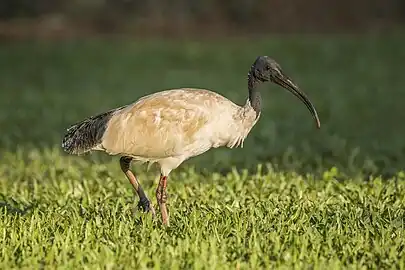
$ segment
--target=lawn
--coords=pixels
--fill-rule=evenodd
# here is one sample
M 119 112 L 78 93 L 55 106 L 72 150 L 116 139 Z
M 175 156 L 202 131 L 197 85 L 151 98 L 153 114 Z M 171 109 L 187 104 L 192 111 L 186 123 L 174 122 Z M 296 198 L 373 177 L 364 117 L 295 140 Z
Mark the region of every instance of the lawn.
M 0 268 L 51 268 L 119 269 L 123 268 L 200 269 L 237 269 L 278 268 L 283 269 L 404 268 L 405 165 L 405 128 L 403 124 L 403 103 L 405 99 L 405 80 L 403 69 L 405 34 L 382 37 L 273 37 L 259 40 L 189 41 L 138 40 L 2 43 L 0 47 Z M 278 61 L 284 70 L 309 96 L 317 108 L 321 121 L 321 130 L 317 129 L 304 105 L 289 93 L 274 85 L 262 85 L 263 107 L 262 117 L 245 142 L 243 149 L 216 149 L 188 161 L 170 175 L 168 186 L 171 227 L 165 228 L 145 214 L 135 211 L 137 201 L 127 180 L 120 170 L 117 158 L 98 153 L 81 157 L 68 156 L 60 150 L 60 141 L 67 126 L 88 116 L 135 101 L 143 95 L 168 88 L 195 87 L 215 90 L 241 105 L 247 97 L 246 75 L 254 59 L 261 54 L 269 55 Z M 150 198 L 154 198 L 158 175 L 158 168 L 133 165 Z

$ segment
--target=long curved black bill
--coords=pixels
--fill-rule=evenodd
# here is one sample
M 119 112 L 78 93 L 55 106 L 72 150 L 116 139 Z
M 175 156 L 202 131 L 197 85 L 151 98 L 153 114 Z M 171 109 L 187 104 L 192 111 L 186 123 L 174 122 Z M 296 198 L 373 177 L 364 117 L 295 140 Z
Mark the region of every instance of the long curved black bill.
M 316 110 L 314 106 L 305 93 L 302 92 L 296 84 L 294 84 L 292 80 L 287 76 L 281 72 L 279 72 L 278 75 L 273 76 L 272 78 L 273 82 L 279 85 L 289 91 L 301 100 L 306 106 L 311 113 L 314 118 L 316 122 L 317 128 L 320 128 L 320 121 Z

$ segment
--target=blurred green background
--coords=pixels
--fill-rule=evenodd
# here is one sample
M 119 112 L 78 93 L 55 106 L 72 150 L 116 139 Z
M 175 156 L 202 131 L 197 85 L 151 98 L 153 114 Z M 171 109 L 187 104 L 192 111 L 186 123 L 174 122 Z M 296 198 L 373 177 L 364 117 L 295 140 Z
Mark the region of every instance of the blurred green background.
M 175 1 L 169 5 L 164 1 L 30 1 L 7 1 L 1 3 L 0 44 L 0 153 L 18 150 L 25 152 L 38 148 L 59 147 L 64 131 L 70 124 L 109 109 L 133 102 L 143 95 L 170 88 L 187 87 L 207 88 L 219 92 L 238 104 L 244 104 L 247 94 L 246 73 L 257 55 L 269 55 L 278 61 L 285 71 L 309 96 L 317 108 L 322 124 L 321 129 L 317 130 L 306 107 L 289 93 L 275 85 L 262 85 L 264 110 L 261 119 L 251 132 L 242 149 L 217 149 L 186 162 L 195 165 L 200 169 L 228 171 L 232 166 L 254 168 L 258 162 L 271 162 L 276 169 L 316 172 L 335 166 L 348 173 L 381 174 L 388 177 L 403 169 L 405 162 L 405 129 L 402 124 L 405 92 L 405 80 L 402 68 L 405 57 L 404 6 L 401 1 L 345 1 L 324 3 L 320 1 L 224 1 Z M 95 154 L 101 158 L 110 158 L 103 155 Z
M 404 269 L 405 172 L 405 128 L 403 124 L 405 89 L 404 63 L 405 57 L 405 0 L 343 0 L 339 1 L 303 0 L 172 0 L 72 0 L 1 0 L 0 9 L 0 268 L 52 268 L 121 269 L 125 268 L 200 269 L 367 269 Z M 149 215 L 133 211 L 138 200 L 118 164 L 118 158 L 99 153 L 79 157 L 66 155 L 61 149 L 61 140 L 68 126 L 92 115 L 136 101 L 141 96 L 169 88 L 190 87 L 211 89 L 242 105 L 247 99 L 247 73 L 257 55 L 267 55 L 275 59 L 283 69 L 308 95 L 317 108 L 321 122 L 321 130 L 317 129 L 309 112 L 297 98 L 274 84 L 261 85 L 264 109 L 261 118 L 240 149 L 214 149 L 185 163 L 170 174 L 168 206 L 172 227 L 166 228 L 152 221 Z M 132 167 L 156 209 L 155 191 L 159 175 L 157 168 Z

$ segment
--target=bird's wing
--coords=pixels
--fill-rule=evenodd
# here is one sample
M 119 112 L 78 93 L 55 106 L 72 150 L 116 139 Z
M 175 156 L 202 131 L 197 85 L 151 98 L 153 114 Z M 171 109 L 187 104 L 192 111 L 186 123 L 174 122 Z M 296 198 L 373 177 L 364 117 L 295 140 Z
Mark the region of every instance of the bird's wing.
M 171 156 L 182 155 L 182 150 L 187 145 L 191 144 L 195 138 L 195 134 L 210 120 L 218 107 L 222 104 L 230 101 L 218 94 L 207 90 L 199 89 L 176 89 L 156 93 L 142 98 L 136 102 L 117 112 L 110 120 L 103 138 L 102 145 L 105 150 L 111 154 L 124 154 L 146 158 L 162 158 Z

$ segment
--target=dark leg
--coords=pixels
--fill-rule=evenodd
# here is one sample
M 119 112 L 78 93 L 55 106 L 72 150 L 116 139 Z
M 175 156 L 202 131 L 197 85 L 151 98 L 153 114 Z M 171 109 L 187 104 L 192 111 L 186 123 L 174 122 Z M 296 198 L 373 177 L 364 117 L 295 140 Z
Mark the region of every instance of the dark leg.
M 156 195 L 157 201 L 159 205 L 160 211 L 161 211 L 162 221 L 164 225 L 169 225 L 169 219 L 166 206 L 167 198 L 166 185 L 167 187 L 167 176 L 163 176 L 161 173 L 159 184 L 156 190 Z
M 124 172 L 134 189 L 137 193 L 139 197 L 140 200 L 138 204 L 138 207 L 143 209 L 144 212 L 148 212 L 148 211 L 152 212 L 152 215 L 155 216 L 155 211 L 150 201 L 147 197 L 140 184 L 133 172 L 130 169 L 130 164 L 132 160 L 132 158 L 127 156 L 124 156 L 120 158 L 120 165 L 123 172 Z

